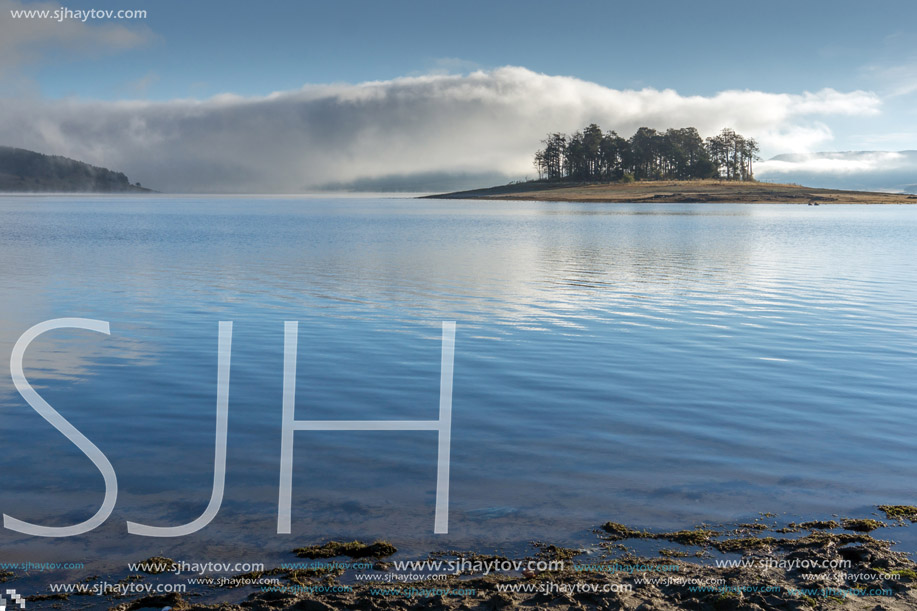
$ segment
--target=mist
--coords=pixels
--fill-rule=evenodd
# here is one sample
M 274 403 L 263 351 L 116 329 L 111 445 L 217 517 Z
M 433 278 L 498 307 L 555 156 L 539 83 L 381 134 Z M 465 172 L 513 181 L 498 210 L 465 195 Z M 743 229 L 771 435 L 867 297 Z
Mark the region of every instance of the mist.
M 764 154 L 816 150 L 833 138 L 822 119 L 832 115 L 874 115 L 880 111 L 880 99 L 864 91 L 840 92 L 830 89 L 796 95 L 755 91 L 724 91 L 711 96 L 684 96 L 673 90 L 617 90 L 575 78 L 540 74 L 518 66 L 460 75 L 432 75 L 356 84 L 313 85 L 256 98 L 226 94 L 203 100 L 127 101 L 0 99 L 0 143 L 76 159 L 120 171 L 157 190 L 170 192 L 261 193 L 297 193 L 329 187 L 358 188 L 397 184 L 403 190 L 435 190 L 459 183 L 464 187 L 486 186 L 485 181 L 533 177 L 532 155 L 548 131 L 570 132 L 593 122 L 626 135 L 643 126 L 661 129 L 694 125 L 706 137 L 727 126 L 759 141 Z

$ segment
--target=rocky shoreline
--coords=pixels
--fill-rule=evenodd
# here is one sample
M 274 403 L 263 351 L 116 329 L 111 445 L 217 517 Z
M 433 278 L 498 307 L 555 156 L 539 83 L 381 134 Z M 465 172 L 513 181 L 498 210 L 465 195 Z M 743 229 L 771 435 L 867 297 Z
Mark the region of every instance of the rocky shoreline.
M 723 527 L 704 525 L 673 532 L 641 531 L 610 521 L 595 529 L 595 544 L 577 550 L 535 541 L 528 556 L 516 558 L 451 550 L 436 552 L 418 561 L 399 561 L 396 547 L 388 542 L 330 542 L 294 549 L 298 568 L 279 568 L 223 578 L 215 585 L 190 587 L 186 593 L 135 597 L 105 591 L 103 600 L 79 595 L 41 594 L 27 598 L 30 609 L 109 608 L 119 611 L 205 611 L 262 611 L 403 610 L 426 609 L 447 611 L 517 609 L 604 610 L 767 610 L 838 609 L 899 611 L 917 609 L 917 565 L 905 553 L 894 550 L 892 541 L 876 536 L 917 521 L 917 507 L 881 505 L 872 517 L 836 518 L 783 524 L 772 514 L 761 514 L 755 521 Z M 125 576 L 120 583 L 162 580 L 165 570 L 151 570 L 144 574 Z M 168 567 L 169 558 L 152 558 L 147 561 Z

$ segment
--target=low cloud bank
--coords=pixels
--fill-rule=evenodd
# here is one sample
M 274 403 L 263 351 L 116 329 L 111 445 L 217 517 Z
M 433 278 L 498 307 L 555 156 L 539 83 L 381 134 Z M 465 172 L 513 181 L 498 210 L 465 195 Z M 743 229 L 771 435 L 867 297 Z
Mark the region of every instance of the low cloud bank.
M 779 155 L 769 160 L 758 163 L 755 171 L 758 179 L 776 182 L 791 182 L 808 186 L 863 190 L 874 190 L 917 193 L 917 150 L 895 152 L 863 151 Z
M 822 120 L 830 115 L 871 115 L 879 112 L 879 97 L 864 91 L 840 92 L 830 89 L 800 95 L 751 91 L 725 91 L 712 96 L 683 96 L 672 90 L 616 90 L 574 78 L 539 74 L 517 66 L 463 75 L 433 75 L 358 84 L 312 85 L 255 99 L 226 94 L 209 99 L 164 101 L 0 100 L 0 143 L 65 156 L 122 171 L 156 189 L 173 192 L 302 192 L 330 185 L 412 184 L 411 175 L 423 181 L 412 190 L 443 188 L 429 177 L 483 176 L 533 177 L 532 156 L 547 131 L 571 132 L 591 122 L 628 136 L 641 126 L 657 128 L 695 126 L 706 137 L 727 126 L 759 140 L 764 152 L 808 151 L 831 140 L 832 133 Z M 774 176 L 781 166 L 765 166 Z

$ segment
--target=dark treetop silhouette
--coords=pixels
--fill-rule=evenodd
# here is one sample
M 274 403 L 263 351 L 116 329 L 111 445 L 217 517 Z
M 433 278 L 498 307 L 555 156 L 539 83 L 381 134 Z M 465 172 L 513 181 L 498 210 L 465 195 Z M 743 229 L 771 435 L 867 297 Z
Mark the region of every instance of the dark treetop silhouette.
M 758 145 L 754 139 L 744 137 L 730 129 L 724 129 L 717 135 L 704 140 L 695 128 L 668 129 L 663 133 L 643 126 L 627 140 L 613 131 L 603 133 L 599 125 L 591 124 L 585 128 L 572 134 L 552 133 L 543 141 L 544 148 L 536 152 L 534 163 L 540 179 L 555 180 L 621 180 L 715 178 L 734 180 L 753 180 L 752 162 L 757 158 Z

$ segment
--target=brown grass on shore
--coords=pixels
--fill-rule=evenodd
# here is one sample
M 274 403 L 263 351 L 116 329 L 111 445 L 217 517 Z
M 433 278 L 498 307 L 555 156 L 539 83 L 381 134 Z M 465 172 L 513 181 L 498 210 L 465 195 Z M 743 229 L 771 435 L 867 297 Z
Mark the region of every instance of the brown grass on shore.
M 430 196 L 434 198 L 583 202 L 638 203 L 763 203 L 828 204 L 917 204 L 917 195 L 813 188 L 790 184 L 712 180 L 691 180 L 687 181 L 643 181 L 628 183 L 607 183 L 577 184 L 540 182 L 520 183 L 498 187 Z

